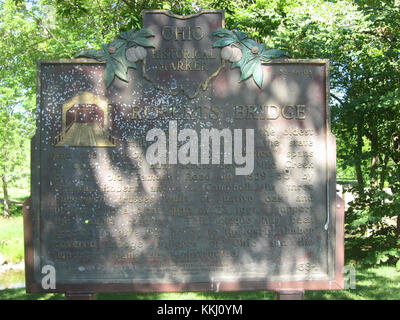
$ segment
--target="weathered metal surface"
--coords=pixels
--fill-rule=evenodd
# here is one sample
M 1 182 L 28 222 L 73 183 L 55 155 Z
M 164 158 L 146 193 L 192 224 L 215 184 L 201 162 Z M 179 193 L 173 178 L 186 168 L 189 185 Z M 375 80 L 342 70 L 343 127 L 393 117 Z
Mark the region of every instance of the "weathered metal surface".
M 146 62 L 136 69 L 128 69 L 129 83 L 116 78 L 107 89 L 104 82 L 104 63 L 83 59 L 40 62 L 38 77 L 38 126 L 32 149 L 32 202 L 25 208 L 27 288 L 30 292 L 50 291 L 66 292 L 218 290 L 286 289 L 338 289 L 342 287 L 343 245 L 343 207 L 335 192 L 335 140 L 329 129 L 329 63 L 325 60 L 280 60 L 262 64 L 263 80 L 261 89 L 250 79 L 240 82 L 240 69 L 230 69 L 230 63 L 221 61 L 219 48 L 212 48 L 211 31 L 224 25 L 220 11 L 203 13 L 191 18 L 179 18 L 163 13 L 145 13 L 145 27 L 154 31 L 158 63 L 151 58 L 153 53 L 148 48 Z M 201 132 L 212 128 L 225 131 L 227 138 L 220 141 L 222 148 L 218 164 L 202 161 Z M 145 157 L 153 141 L 146 141 L 146 134 L 153 128 L 159 128 L 166 136 L 167 164 L 149 165 Z M 237 139 L 243 141 L 243 155 L 251 129 L 254 133 L 254 167 L 250 156 L 244 165 L 236 155 Z M 56 271 L 56 289 L 43 289 L 41 269 L 46 265 L 54 266 Z M 203 60 L 189 56 L 162 58 L 168 48 L 208 52 Z M 188 144 L 183 129 L 195 130 L 198 140 L 190 146 L 190 155 L 197 151 L 197 164 L 185 164 Z M 158 70 L 160 61 L 169 65 L 207 63 L 205 70 Z M 174 33 L 161 35 L 164 25 L 197 30 L 188 40 L 189 34 L 177 33 L 177 39 L 168 39 Z M 177 151 L 176 159 L 169 152 Z

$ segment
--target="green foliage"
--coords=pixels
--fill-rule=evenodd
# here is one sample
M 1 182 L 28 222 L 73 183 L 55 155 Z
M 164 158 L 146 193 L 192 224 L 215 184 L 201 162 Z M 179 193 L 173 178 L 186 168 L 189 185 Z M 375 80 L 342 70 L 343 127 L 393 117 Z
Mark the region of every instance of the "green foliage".
M 346 214 L 346 230 L 349 238 L 347 245 L 351 257 L 368 265 L 375 265 L 385 263 L 395 264 L 400 258 L 400 240 L 396 228 L 396 219 L 390 218 L 398 215 L 400 194 L 391 194 L 385 191 L 374 188 L 362 190 L 361 196 L 359 193 L 354 201 L 350 203 L 350 207 Z M 354 187 L 353 192 L 361 191 Z
M 81 51 L 77 56 L 80 57 L 86 57 L 93 58 L 99 61 L 106 61 L 106 66 L 104 74 L 106 87 L 109 87 L 113 81 L 115 76 L 128 83 L 127 72 L 129 67 L 136 69 L 136 63 L 132 61 L 127 60 L 126 55 L 126 50 L 136 45 L 146 47 L 154 47 L 153 43 L 147 38 L 155 36 L 151 30 L 145 28 L 138 31 L 129 30 L 120 34 L 118 39 L 113 40 L 110 44 L 104 44 L 100 50 L 90 49 Z

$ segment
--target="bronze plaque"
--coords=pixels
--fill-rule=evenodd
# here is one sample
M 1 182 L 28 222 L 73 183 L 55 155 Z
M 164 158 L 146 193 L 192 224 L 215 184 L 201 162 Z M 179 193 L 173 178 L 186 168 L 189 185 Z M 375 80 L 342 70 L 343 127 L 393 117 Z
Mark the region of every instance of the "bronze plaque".
M 25 205 L 25 229 L 27 288 L 28 292 L 105 291 L 156 291 L 286 289 L 337 289 L 342 287 L 343 247 L 343 208 L 335 193 L 336 147 L 329 125 L 329 61 L 322 60 L 265 59 L 265 48 L 246 38 L 245 34 L 224 29 L 223 11 L 204 11 L 191 16 L 176 16 L 164 11 L 145 11 L 143 38 L 131 34 L 105 48 L 103 61 L 88 59 L 41 61 L 38 67 L 38 114 L 37 131 L 32 144 L 32 172 L 31 201 Z M 122 67 L 125 58 L 118 53 L 123 52 L 132 62 L 127 69 L 108 69 L 112 63 Z M 55 287 L 43 285 L 48 279 L 48 265 L 55 271 Z M 138 42 L 132 47 L 122 41 L 129 36 Z M 239 53 L 235 48 L 241 48 L 241 56 L 235 60 L 231 53 Z M 239 45 L 235 46 L 229 37 L 237 37 Z M 225 47 L 232 47 L 232 52 L 222 53 Z

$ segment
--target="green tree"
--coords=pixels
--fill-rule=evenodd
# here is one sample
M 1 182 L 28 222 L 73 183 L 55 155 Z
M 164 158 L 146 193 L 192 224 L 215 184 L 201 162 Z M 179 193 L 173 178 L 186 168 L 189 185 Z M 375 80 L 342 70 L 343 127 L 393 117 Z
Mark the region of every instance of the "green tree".
M 34 30 L 28 16 L 21 13 L 13 2 L 2 2 L 0 10 L 0 49 L 3 53 L 0 58 L 0 174 L 3 193 L 3 217 L 9 216 L 8 193 L 8 184 L 18 178 L 21 173 L 20 168 L 26 164 L 29 158 L 29 145 L 27 145 L 28 140 L 32 133 L 32 110 L 34 103 L 31 92 L 33 91 L 32 80 L 29 71 L 34 68 L 30 65 L 31 60 L 25 55 L 26 46 L 30 46 L 38 44 L 39 42 L 37 37 L 29 38 L 29 34 L 34 34 Z

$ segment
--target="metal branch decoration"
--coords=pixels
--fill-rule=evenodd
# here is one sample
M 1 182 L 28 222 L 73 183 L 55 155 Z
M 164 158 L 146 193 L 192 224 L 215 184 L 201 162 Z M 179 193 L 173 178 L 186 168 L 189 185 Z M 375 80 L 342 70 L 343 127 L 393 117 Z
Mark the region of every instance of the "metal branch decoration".
M 86 57 L 106 62 L 105 72 L 104 76 L 106 87 L 110 86 L 116 76 L 123 81 L 128 82 L 127 74 L 128 68 L 132 68 L 136 69 L 136 62 L 145 59 L 147 52 L 145 48 L 150 47 L 155 47 L 149 38 L 155 36 L 153 32 L 146 28 L 136 31 L 130 30 L 122 33 L 114 40 L 109 44 L 104 44 L 100 50 L 92 49 L 82 50 L 76 57 Z M 219 29 L 213 32 L 213 35 L 220 38 L 214 42 L 213 47 L 217 47 L 222 48 L 221 53 L 222 59 L 232 62 L 231 69 L 239 67 L 241 72 L 241 81 L 245 80 L 252 77 L 259 88 L 261 88 L 263 79 L 262 67 L 262 63 L 268 62 L 275 58 L 288 57 L 285 51 L 277 49 L 267 49 L 264 44 L 259 44 L 255 41 L 249 38 L 247 34 L 236 30 Z
M 100 50 L 92 49 L 82 50 L 76 57 L 86 57 L 95 59 L 99 61 L 106 61 L 106 66 L 104 76 L 106 87 L 110 86 L 116 76 L 123 81 L 128 82 L 127 74 L 128 68 L 132 68 L 136 69 L 136 62 L 145 59 L 147 53 L 145 47 L 155 47 L 149 38 L 155 36 L 151 30 L 145 28 L 137 31 L 130 30 L 122 33 L 114 40 L 109 44 L 104 44 Z
M 264 44 L 258 44 L 255 40 L 249 39 L 247 34 L 236 30 L 231 31 L 226 29 L 219 29 L 213 32 L 213 35 L 221 38 L 214 42 L 213 47 L 218 47 L 223 48 L 221 51 L 221 55 L 222 59 L 232 62 L 231 69 L 239 67 L 241 72 L 241 81 L 245 80 L 252 76 L 253 79 L 259 88 L 261 88 L 263 79 L 262 66 L 261 68 L 262 62 L 268 62 L 275 58 L 288 57 L 287 53 L 285 51 L 277 49 L 267 49 Z

